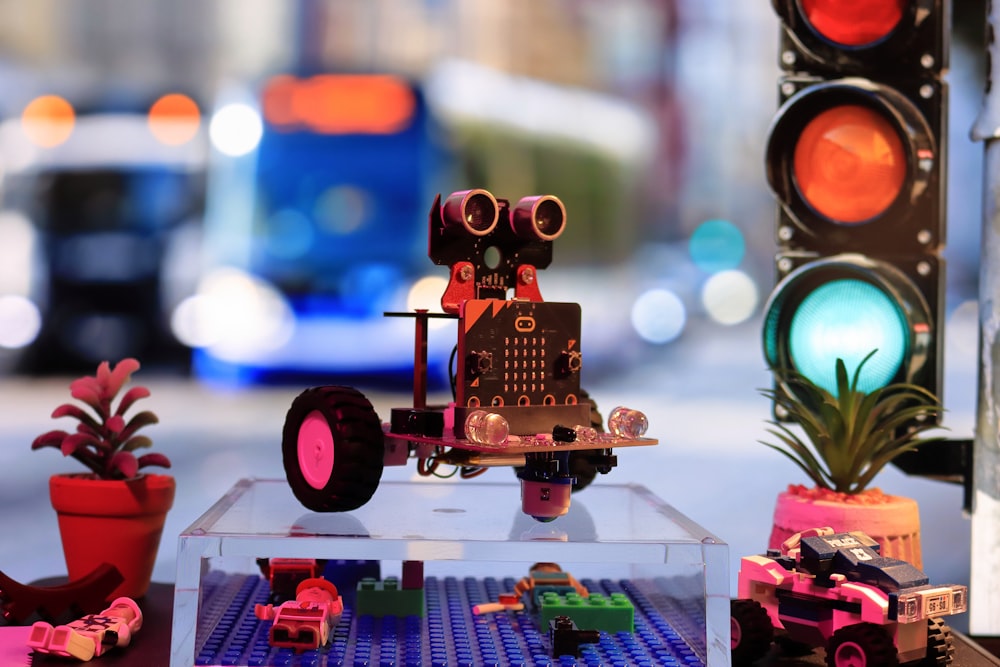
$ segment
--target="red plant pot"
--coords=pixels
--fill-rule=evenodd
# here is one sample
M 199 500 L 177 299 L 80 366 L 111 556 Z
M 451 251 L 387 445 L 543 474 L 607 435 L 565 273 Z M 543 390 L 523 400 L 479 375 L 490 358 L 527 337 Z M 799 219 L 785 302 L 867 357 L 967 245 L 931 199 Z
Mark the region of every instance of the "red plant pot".
M 144 474 L 133 480 L 102 480 L 91 474 L 63 474 L 50 477 L 50 499 L 57 514 L 69 579 L 73 581 L 85 576 L 105 562 L 114 565 L 124 577 L 123 583 L 110 594 L 109 600 L 121 596 L 141 598 L 148 590 L 167 512 L 172 507 L 176 486 L 175 479 L 168 475 Z

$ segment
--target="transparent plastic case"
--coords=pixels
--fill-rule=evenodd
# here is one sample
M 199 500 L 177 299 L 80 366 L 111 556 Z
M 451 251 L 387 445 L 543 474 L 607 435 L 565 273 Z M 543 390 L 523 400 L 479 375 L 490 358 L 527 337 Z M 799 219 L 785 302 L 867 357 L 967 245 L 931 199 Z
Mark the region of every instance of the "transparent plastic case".
M 426 577 L 523 577 L 534 562 L 554 561 L 580 579 L 626 581 L 643 591 L 651 612 L 665 619 L 705 666 L 730 665 L 728 545 L 639 485 L 594 484 L 577 495 L 567 515 L 549 523 L 538 523 L 521 513 L 518 486 L 506 483 L 452 482 L 383 482 L 371 502 L 351 513 L 319 514 L 301 507 L 284 480 L 243 479 L 179 537 L 170 667 L 190 667 L 213 622 L 206 611 L 204 581 L 219 572 L 255 573 L 257 558 L 316 558 L 336 560 L 374 560 L 382 563 L 382 576 L 396 576 L 402 561 L 423 560 Z

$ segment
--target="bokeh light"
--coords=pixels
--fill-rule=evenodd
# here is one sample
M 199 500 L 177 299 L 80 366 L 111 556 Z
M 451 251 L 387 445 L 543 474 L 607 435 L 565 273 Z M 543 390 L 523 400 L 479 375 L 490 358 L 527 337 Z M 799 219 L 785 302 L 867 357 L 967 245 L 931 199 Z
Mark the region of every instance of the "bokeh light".
M 310 220 L 302 213 L 294 209 L 282 209 L 269 218 L 266 223 L 267 251 L 275 257 L 283 259 L 294 259 L 304 256 L 312 246 L 315 240 L 315 234 Z
M 406 307 L 408 311 L 425 310 L 429 312 L 442 312 L 441 299 L 448 285 L 447 279 L 441 276 L 426 276 L 416 281 L 409 289 L 406 300 Z M 449 324 L 448 319 L 434 318 L 429 321 L 428 328 L 441 328 Z
M 643 340 L 656 344 L 667 343 L 676 339 L 682 332 L 686 323 L 686 309 L 680 298 L 668 289 L 656 288 L 647 291 L 638 297 L 634 303 L 631 312 L 631 321 L 634 329 Z
M 75 125 L 75 113 L 71 104 L 63 98 L 55 95 L 45 95 L 32 100 L 23 110 L 21 119 L 23 131 L 30 141 L 41 147 L 50 148 L 57 146 L 68 140 L 72 133 Z
M 730 270 L 716 273 L 705 282 L 701 295 L 702 304 L 710 318 L 719 323 L 727 325 L 734 325 L 745 321 L 753 315 L 757 307 L 759 299 L 759 290 L 752 278 L 742 271 Z
M 214 354 L 223 359 L 238 360 L 278 348 L 287 343 L 293 332 L 295 322 L 293 312 L 284 298 L 273 286 L 258 278 L 235 268 L 225 267 L 211 272 L 200 282 L 196 294 L 182 301 L 175 310 L 171 319 L 172 330 L 181 342 L 192 347 L 211 347 Z
M 692 260 L 698 268 L 710 274 L 736 268 L 743 259 L 745 252 L 745 242 L 742 232 L 733 223 L 720 219 L 710 219 L 700 224 L 691 235 L 689 242 L 689 251 Z
M 413 90 L 405 80 L 390 75 L 322 74 L 300 79 L 286 74 L 273 76 L 265 85 L 262 94 L 264 116 L 268 123 L 286 131 L 293 131 L 306 128 L 314 132 L 330 134 L 358 133 L 391 134 L 404 130 L 414 117 L 417 102 Z
M 366 191 L 358 187 L 347 185 L 338 185 L 326 189 L 317 197 L 314 207 L 314 216 L 319 227 L 326 232 L 339 235 L 352 233 L 358 231 L 371 217 L 372 202 Z
M 162 96 L 152 105 L 149 111 L 148 120 L 150 131 L 158 141 L 169 146 L 179 146 L 191 141 L 197 134 L 200 125 L 201 117 L 200 111 L 196 103 L 189 97 L 182 94 L 175 93 Z
M 238 157 L 248 154 L 258 146 L 263 134 L 263 126 L 259 113 L 248 105 L 240 103 L 232 103 L 222 107 L 213 115 L 209 129 L 209 133 L 212 144 L 215 148 L 224 154 L 233 157 Z
M 41 329 L 41 315 L 36 305 L 26 297 L 15 295 L 0 296 L 0 347 L 11 349 L 18 349 L 31 344 L 37 337 Z
M 0 287 L 0 293 L 27 296 L 31 293 L 41 268 L 38 259 L 39 240 L 37 231 L 29 219 L 22 213 L 12 210 L 0 212 Z

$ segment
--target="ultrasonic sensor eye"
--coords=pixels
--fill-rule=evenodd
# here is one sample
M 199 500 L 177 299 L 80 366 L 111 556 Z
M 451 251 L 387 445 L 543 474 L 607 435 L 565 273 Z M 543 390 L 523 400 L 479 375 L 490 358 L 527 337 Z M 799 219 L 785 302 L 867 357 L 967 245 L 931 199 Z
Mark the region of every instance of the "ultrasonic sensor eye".
M 548 195 L 537 196 L 522 198 L 513 210 L 512 223 L 515 233 L 521 238 L 531 240 L 552 241 L 561 235 L 565 227 L 566 217 L 565 208 L 561 200 L 554 196 Z
M 496 198 L 489 192 L 482 189 L 473 189 L 452 193 L 446 200 L 442 209 L 442 218 L 445 226 L 450 229 L 462 228 L 467 232 L 476 236 L 485 236 L 494 230 L 499 218 L 499 208 Z

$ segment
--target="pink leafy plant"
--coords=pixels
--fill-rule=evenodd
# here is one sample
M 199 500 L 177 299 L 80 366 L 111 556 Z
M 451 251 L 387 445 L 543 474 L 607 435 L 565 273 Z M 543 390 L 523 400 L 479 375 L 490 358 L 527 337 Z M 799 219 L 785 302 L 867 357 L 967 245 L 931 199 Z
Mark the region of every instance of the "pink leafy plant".
M 126 413 L 137 401 L 150 395 L 149 389 L 141 386 L 133 386 L 124 393 L 115 408 L 115 399 L 140 365 L 136 359 L 126 358 L 113 367 L 106 360 L 99 365 L 95 376 L 87 376 L 74 380 L 70 386 L 71 396 L 93 409 L 94 414 L 75 404 L 62 404 L 53 411 L 52 418 L 72 417 L 79 421 L 74 433 L 56 429 L 38 436 L 32 444 L 32 450 L 44 447 L 58 447 L 65 456 L 72 456 L 82 463 L 101 479 L 130 479 L 136 477 L 140 469 L 150 466 L 169 468 L 171 464 L 167 457 L 158 453 L 148 453 L 138 457 L 134 451 L 152 446 L 151 438 L 136 433 L 144 427 L 158 422 L 156 415 L 150 411 L 138 412 L 126 421 Z

